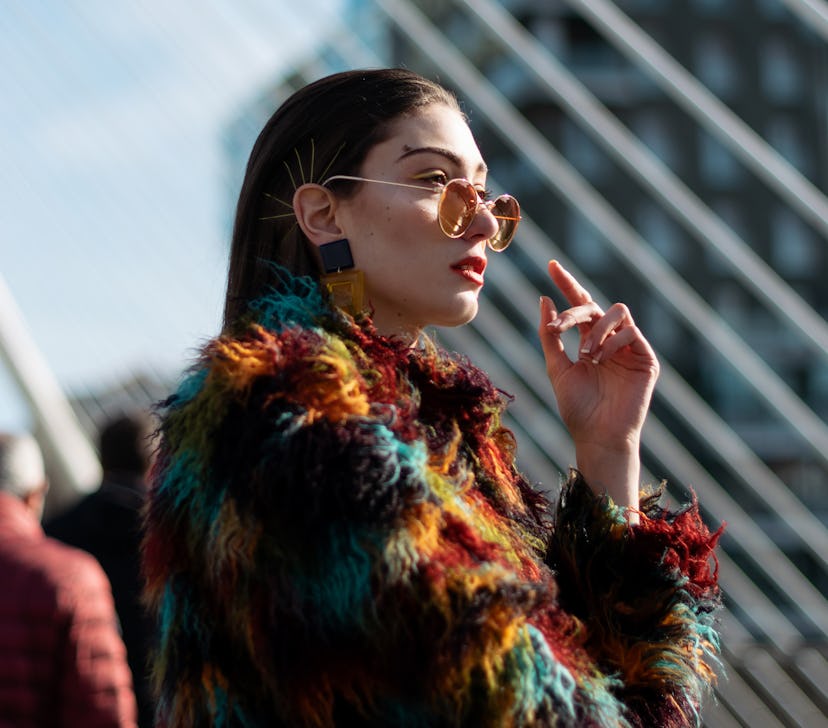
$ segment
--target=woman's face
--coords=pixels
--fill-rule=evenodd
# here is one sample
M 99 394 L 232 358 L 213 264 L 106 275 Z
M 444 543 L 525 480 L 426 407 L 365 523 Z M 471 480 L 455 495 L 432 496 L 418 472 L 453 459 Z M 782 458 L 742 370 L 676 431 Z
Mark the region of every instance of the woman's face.
M 338 214 L 340 225 L 350 243 L 355 264 L 365 275 L 367 302 L 374 310 L 374 323 L 381 334 L 416 335 L 426 325 L 455 326 L 470 321 L 476 313 L 486 265 L 487 241 L 497 230 L 497 222 L 483 205 L 463 237 L 452 239 L 443 234 L 437 219 L 439 193 L 429 189 L 427 185 L 460 177 L 470 180 L 482 193 L 485 188 L 486 168 L 469 128 L 463 118 L 456 110 L 441 104 L 432 104 L 395 122 L 390 138 L 372 148 L 356 175 L 370 179 L 425 185 L 422 190 L 363 182 L 353 197 L 341 199 Z

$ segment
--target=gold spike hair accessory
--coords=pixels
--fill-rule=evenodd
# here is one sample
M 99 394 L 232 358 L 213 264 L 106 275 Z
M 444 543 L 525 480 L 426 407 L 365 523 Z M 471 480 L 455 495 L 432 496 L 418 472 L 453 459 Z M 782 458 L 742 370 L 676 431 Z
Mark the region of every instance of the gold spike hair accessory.
M 287 160 L 283 160 L 283 164 L 290 179 L 294 193 L 298 187 L 297 179 L 301 180 L 300 184 L 312 183 L 314 179 L 315 153 L 315 141 L 310 139 L 310 160 L 307 179 L 298 148 L 293 149 L 296 162 L 296 175 Z M 260 221 L 281 219 L 295 217 L 295 213 L 292 203 L 281 199 L 271 193 L 265 192 L 264 196 L 280 205 L 287 210 L 281 213 L 259 217 Z M 324 180 L 346 143 L 344 141 L 337 150 L 328 164 L 317 179 Z

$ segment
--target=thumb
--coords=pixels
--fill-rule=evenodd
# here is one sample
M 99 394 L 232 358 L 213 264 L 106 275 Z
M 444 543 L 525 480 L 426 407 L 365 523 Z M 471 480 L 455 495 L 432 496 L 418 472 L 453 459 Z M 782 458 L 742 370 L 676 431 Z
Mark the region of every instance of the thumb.
M 540 341 L 546 362 L 547 371 L 551 379 L 555 379 L 573 364 L 566 353 L 559 333 L 549 329 L 546 325 L 557 316 L 557 312 L 551 299 L 546 296 L 540 296 L 540 322 L 538 330 Z

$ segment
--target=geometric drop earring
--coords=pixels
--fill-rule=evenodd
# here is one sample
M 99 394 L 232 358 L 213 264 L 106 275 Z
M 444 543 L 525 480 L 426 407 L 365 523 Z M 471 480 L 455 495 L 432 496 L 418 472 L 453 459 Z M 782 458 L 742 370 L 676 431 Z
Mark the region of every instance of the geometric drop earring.
M 320 245 L 318 249 L 321 256 L 324 272 L 320 279 L 329 292 L 334 305 L 347 311 L 353 316 L 363 310 L 364 292 L 364 279 L 363 272 L 354 268 L 354 264 L 348 240 L 343 238 L 332 242 Z

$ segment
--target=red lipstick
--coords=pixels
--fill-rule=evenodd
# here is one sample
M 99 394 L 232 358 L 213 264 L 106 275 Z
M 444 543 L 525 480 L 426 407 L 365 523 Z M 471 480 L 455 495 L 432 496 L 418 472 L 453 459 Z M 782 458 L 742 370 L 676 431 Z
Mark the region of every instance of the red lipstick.
M 484 281 L 483 274 L 487 264 L 486 258 L 475 256 L 469 256 L 452 265 L 451 268 L 467 280 L 477 285 L 482 286 Z

